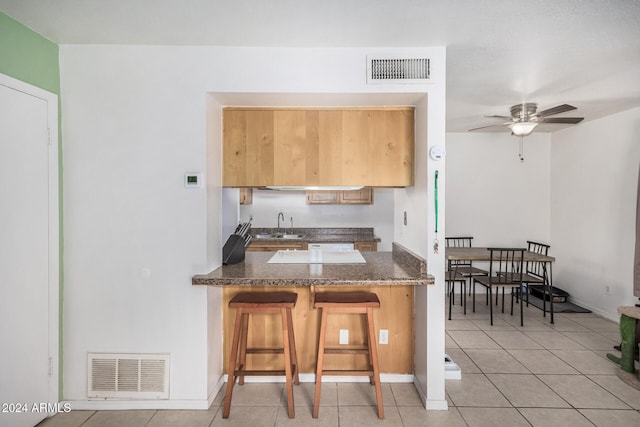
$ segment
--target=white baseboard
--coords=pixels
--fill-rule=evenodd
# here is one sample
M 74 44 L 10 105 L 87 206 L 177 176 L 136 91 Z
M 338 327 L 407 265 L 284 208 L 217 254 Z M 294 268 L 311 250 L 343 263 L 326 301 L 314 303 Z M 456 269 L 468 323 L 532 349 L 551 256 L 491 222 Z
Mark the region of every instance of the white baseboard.
M 425 410 L 448 410 L 448 404 L 446 399 L 442 400 L 427 400 L 426 393 L 423 391 L 419 382 L 414 382 L 414 384 L 424 407 L 425 407 Z
M 448 404 L 446 400 L 447 399 L 443 400 L 427 400 L 425 409 L 428 410 L 439 410 L 444 411 L 448 410 Z
M 379 375 L 382 383 L 414 383 L 414 376 L 411 374 L 384 374 L 385 373 Z M 357 382 L 369 382 L 369 377 L 359 376 L 323 376 L 322 382 L 333 382 L 337 383 L 348 382 L 352 383 Z M 245 383 L 284 383 L 285 379 L 284 376 L 262 376 L 258 377 L 245 377 Z M 301 383 L 315 383 L 315 374 L 308 373 L 299 374 L 299 379 Z M 226 373 L 223 377 L 223 382 L 227 382 L 228 378 Z
M 101 399 L 99 400 L 65 400 L 61 404 L 69 404 L 72 410 L 142 410 L 146 409 L 167 410 L 207 410 L 210 406 L 208 399 L 196 400 L 109 400 Z
M 225 379 L 226 376 L 221 376 L 217 382 L 211 389 L 208 398 L 208 409 L 213 403 L 213 402 L 220 391 L 224 385 Z
M 580 300 L 577 300 L 571 297 L 570 298 L 570 302 L 577 305 L 585 308 L 590 310 L 594 313 L 607 319 L 619 323 L 620 319 L 620 315 L 617 312 L 613 314 L 591 306 Z

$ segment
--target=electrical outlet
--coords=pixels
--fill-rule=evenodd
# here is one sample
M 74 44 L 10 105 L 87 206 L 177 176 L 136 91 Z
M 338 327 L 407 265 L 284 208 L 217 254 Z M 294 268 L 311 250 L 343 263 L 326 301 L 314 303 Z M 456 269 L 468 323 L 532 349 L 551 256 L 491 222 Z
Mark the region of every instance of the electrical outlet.
M 339 332 L 339 344 L 344 345 L 348 345 L 349 339 L 349 330 L 347 329 L 340 329 Z
M 611 290 L 609 285 L 605 285 L 605 294 L 607 295 L 611 295 Z
M 379 344 L 388 344 L 388 330 L 386 329 L 380 329 L 379 332 Z
M 407 226 L 407 213 L 408 212 L 404 211 L 404 215 L 402 216 L 404 216 L 403 221 L 405 226 Z

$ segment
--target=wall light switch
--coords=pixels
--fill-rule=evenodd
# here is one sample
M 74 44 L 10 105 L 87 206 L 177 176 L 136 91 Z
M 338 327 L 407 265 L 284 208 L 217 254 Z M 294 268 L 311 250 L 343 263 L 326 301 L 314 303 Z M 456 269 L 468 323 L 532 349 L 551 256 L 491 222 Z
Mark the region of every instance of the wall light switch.
M 404 211 L 403 220 L 404 225 L 406 226 L 407 224 L 407 213 L 408 212 Z
M 344 345 L 348 345 L 349 339 L 349 330 L 347 329 L 340 329 L 339 332 L 339 344 Z

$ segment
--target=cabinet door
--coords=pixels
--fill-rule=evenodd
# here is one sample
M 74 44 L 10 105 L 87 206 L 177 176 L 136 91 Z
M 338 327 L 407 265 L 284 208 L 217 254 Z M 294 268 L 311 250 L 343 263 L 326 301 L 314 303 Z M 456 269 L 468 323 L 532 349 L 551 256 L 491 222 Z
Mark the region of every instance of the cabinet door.
M 241 188 L 239 193 L 240 199 L 240 205 L 251 205 L 252 203 L 253 189 L 251 188 Z
M 273 184 L 274 164 L 274 110 L 246 110 L 224 109 L 223 114 L 223 187 L 259 187 Z
M 306 191 L 307 205 L 320 204 L 340 204 L 340 191 Z
M 373 186 L 392 186 L 404 187 L 413 185 L 414 165 L 414 111 L 406 109 L 392 109 L 388 110 L 375 110 L 370 112 L 368 151 L 364 152 L 367 159 L 367 168 L 370 173 L 366 185 Z
M 373 189 L 370 187 L 365 187 L 365 188 L 358 190 L 340 191 L 340 204 L 373 204 Z
M 360 190 L 346 190 L 342 191 L 338 190 L 334 191 L 307 191 L 307 204 L 311 205 L 316 204 L 373 204 L 373 188 L 367 187 Z
M 377 251 L 377 242 L 354 242 L 354 248 L 355 250 L 364 251 Z
M 264 252 L 276 252 L 279 250 L 287 250 L 285 249 L 294 250 L 307 250 L 307 242 L 282 242 L 284 243 L 276 242 L 252 242 L 245 250 L 249 252 L 255 251 Z

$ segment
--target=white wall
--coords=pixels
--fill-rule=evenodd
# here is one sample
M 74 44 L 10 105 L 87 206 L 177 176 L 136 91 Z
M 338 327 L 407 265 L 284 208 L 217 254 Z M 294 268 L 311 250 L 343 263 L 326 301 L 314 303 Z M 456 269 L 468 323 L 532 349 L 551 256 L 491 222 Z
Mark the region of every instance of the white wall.
M 414 292 L 415 314 L 414 322 L 415 332 L 414 365 L 415 385 L 423 400 L 427 409 L 448 409 L 444 389 L 438 386 L 444 382 L 445 321 L 444 310 L 444 251 L 434 252 L 433 243 L 436 238 L 435 227 L 436 217 L 434 195 L 435 174 L 438 170 L 439 208 L 438 236 L 441 240 L 445 233 L 445 163 L 428 158 L 428 148 L 437 145 L 445 146 L 445 110 L 438 107 L 445 104 L 444 85 L 435 88 L 416 103 L 415 164 L 415 186 L 397 189 L 395 196 L 394 228 L 396 241 L 427 260 L 427 272 L 435 278 L 435 286 L 417 287 Z M 435 74 L 434 79 L 441 82 L 445 81 L 444 70 L 438 70 L 443 74 Z M 404 224 L 404 212 L 407 212 L 407 225 Z
M 612 319 L 620 319 L 616 309 L 620 305 L 634 305 L 638 300 L 633 295 L 633 258 L 634 254 L 636 197 L 640 151 L 640 107 L 625 112 L 589 122 L 555 133 L 552 138 L 551 190 L 551 233 L 553 254 L 558 258 L 554 268 L 554 283 L 559 287 L 568 291 L 576 302 Z M 610 286 L 610 295 L 605 294 L 605 286 Z
M 194 57 L 189 60 L 177 49 L 121 47 L 61 46 L 60 51 L 64 142 L 63 153 L 64 215 L 64 264 L 63 348 L 64 368 L 63 391 L 65 400 L 85 400 L 87 392 L 87 352 L 171 353 L 170 397 L 189 407 L 206 400 L 207 390 L 207 289 L 191 287 L 191 276 L 207 268 L 207 189 L 184 189 L 184 172 L 206 171 L 205 104 L 204 79 Z
M 411 49 L 414 54 L 434 57 L 433 68 L 442 79 L 431 85 L 366 85 L 366 53 L 402 53 L 403 49 L 305 49 L 62 45 L 60 53 L 63 130 L 66 138 L 63 150 L 65 282 L 63 315 L 64 399 L 84 402 L 84 407 L 104 408 L 103 402 L 86 402 L 86 352 L 165 352 L 171 354 L 171 401 L 158 403 L 163 407 L 207 407 L 207 394 L 213 391 L 219 358 L 207 355 L 220 354 L 220 331 L 212 330 L 219 321 L 218 293 L 191 286 L 191 275 L 205 272 L 219 264 L 220 210 L 222 194 L 211 174 L 219 174 L 215 160 L 207 159 L 219 142 L 215 121 L 208 129 L 206 117 L 212 107 L 226 102 L 235 93 L 402 93 L 439 91 L 432 106 L 435 132 L 444 134 L 444 48 Z M 204 171 L 210 188 L 184 189 L 184 172 Z M 430 383 L 430 393 L 444 396 L 444 381 L 437 378 Z M 433 335 L 444 339 L 444 325 L 437 321 Z M 152 402 L 129 403 L 129 407 L 152 407 Z M 417 211 L 416 221 L 426 221 Z M 206 101 L 209 93 L 216 101 Z
M 285 191 L 253 190 L 253 205 L 240 205 L 240 219 L 247 222 L 251 214 L 253 217 L 253 227 L 268 228 L 276 228 L 278 223 L 277 216 L 279 212 L 284 212 L 285 221 L 280 221 L 281 227 L 289 227 L 292 216 L 294 227 L 373 227 L 376 235 L 382 239 L 378 246 L 378 250 L 390 252 L 393 238 L 394 189 L 376 188 L 374 192 L 374 205 L 307 205 L 305 191 Z
M 446 204 L 447 236 L 472 236 L 474 246 L 509 246 L 526 247 L 527 240 L 550 243 L 550 133 L 534 133 L 524 139 L 524 163 L 519 160 L 519 139 L 506 132 L 500 133 L 447 133 L 447 195 Z

